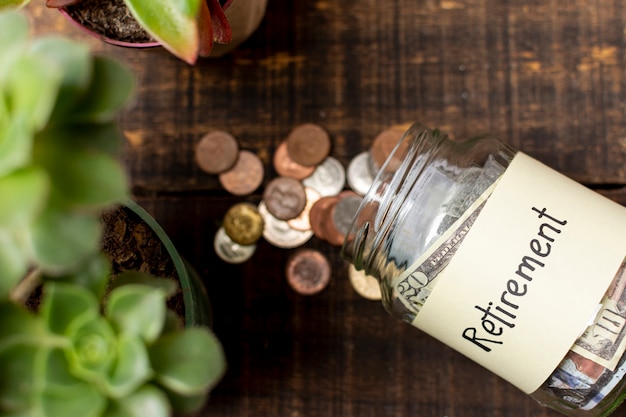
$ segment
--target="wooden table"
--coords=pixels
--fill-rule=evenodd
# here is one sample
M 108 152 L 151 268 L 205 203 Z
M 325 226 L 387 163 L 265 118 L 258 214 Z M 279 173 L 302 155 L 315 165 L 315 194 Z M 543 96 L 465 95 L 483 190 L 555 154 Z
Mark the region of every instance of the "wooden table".
M 461 138 L 489 131 L 554 168 L 622 204 L 626 204 L 626 5 L 620 0 L 598 1 L 396 0 L 379 1 L 270 0 L 265 18 L 257 32 L 231 55 L 188 66 L 160 48 L 144 50 L 123 49 L 95 42 L 67 23 L 58 13 L 44 8 L 39 0 L 30 7 L 39 32 L 60 32 L 92 44 L 96 50 L 124 59 L 138 72 L 140 87 L 137 102 L 122 120 L 127 139 L 125 159 L 136 199 L 160 221 L 179 249 L 201 274 L 212 299 L 216 332 L 224 344 L 230 367 L 201 416 L 357 417 L 408 416 L 431 417 L 555 417 L 560 414 L 542 408 L 517 389 L 419 331 L 386 315 L 380 303 L 363 299 L 352 290 L 339 250 L 313 238 L 306 246 L 323 250 L 334 267 L 331 285 L 321 294 L 307 298 L 294 293 L 285 281 L 283 266 L 292 250 L 279 249 L 262 240 L 252 260 L 240 265 L 225 264 L 213 253 L 213 237 L 226 210 L 237 201 L 259 202 L 262 190 L 246 198 L 231 196 L 221 188 L 215 176 L 203 173 L 194 162 L 194 144 L 210 129 L 224 129 L 237 137 L 242 148 L 258 153 L 266 167 L 265 184 L 276 175 L 271 165 L 271 154 L 292 128 L 307 121 L 324 126 L 333 138 L 332 155 L 346 165 L 354 155 L 367 149 L 379 132 L 393 124 L 418 121 Z M 624 407 L 614 415 L 626 416 Z

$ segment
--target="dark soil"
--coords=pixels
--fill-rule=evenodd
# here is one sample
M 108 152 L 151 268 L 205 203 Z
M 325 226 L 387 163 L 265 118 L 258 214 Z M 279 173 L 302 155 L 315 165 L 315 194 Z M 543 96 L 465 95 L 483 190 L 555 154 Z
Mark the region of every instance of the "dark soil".
M 125 206 L 120 207 L 103 213 L 104 233 L 102 241 L 102 249 L 111 260 L 113 276 L 125 271 L 141 271 L 160 278 L 176 280 L 179 289 L 168 301 L 168 307 L 174 311 L 183 321 L 185 316 L 183 295 L 178 282 L 178 276 L 172 259 L 161 241 L 153 230 L 136 214 Z
M 78 3 L 65 8 L 66 12 L 75 20 L 85 27 L 108 38 L 119 41 L 134 43 L 145 43 L 154 42 L 154 40 L 137 22 L 132 15 L 125 4 L 124 0 L 83 0 Z
M 123 0 L 84 0 L 65 8 L 66 12 L 74 19 L 86 28 L 111 39 L 123 42 L 136 43 L 149 43 L 155 41 L 137 22 L 131 14 Z M 227 0 L 220 0 L 220 3 L 223 7 Z

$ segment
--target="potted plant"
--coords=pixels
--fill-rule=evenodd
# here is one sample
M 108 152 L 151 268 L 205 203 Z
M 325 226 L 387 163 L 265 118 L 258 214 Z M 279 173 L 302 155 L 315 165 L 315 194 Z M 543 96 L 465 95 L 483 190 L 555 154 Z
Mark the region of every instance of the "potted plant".
M 57 37 L 28 38 L 28 22 L 22 13 L 0 14 L 0 192 L 3 201 L 0 207 L 0 336 L 0 414 L 10 416 L 166 416 L 177 411 L 187 412 L 200 407 L 225 370 L 225 358 L 219 341 L 208 328 L 181 323 L 165 303 L 177 286 L 172 279 L 159 279 L 143 272 L 127 271 L 111 276 L 111 263 L 100 248 L 103 212 L 116 204 L 128 202 L 128 189 L 124 171 L 117 158 L 121 140 L 116 123 L 118 113 L 133 97 L 134 75 L 113 59 L 92 55 L 86 46 Z
M 101 0 L 46 0 L 47 7 L 60 9 L 64 14 L 90 34 L 108 43 L 123 46 L 148 47 L 160 45 L 179 58 L 193 65 L 199 56 L 213 56 L 225 53 L 239 44 L 257 28 L 265 12 L 266 0 Z M 142 33 L 143 39 L 116 39 L 121 29 L 108 30 L 116 25 L 137 27 Z M 28 3 L 32 0 L 0 0 L 0 8 L 20 7 Z M 112 18 L 100 23 L 95 20 Z M 121 14 L 113 13 L 119 9 Z

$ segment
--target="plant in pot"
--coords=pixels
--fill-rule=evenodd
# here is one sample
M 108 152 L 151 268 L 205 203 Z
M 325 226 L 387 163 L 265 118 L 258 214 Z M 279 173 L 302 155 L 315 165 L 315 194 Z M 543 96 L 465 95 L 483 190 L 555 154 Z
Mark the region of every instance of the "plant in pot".
M 160 45 L 179 58 L 193 65 L 198 57 L 213 56 L 224 53 L 235 47 L 252 33 L 259 24 L 264 14 L 267 0 L 46 0 L 47 7 L 60 9 L 64 14 L 92 35 L 106 42 L 122 46 L 147 47 Z M 0 0 L 0 7 L 21 7 L 32 0 Z
M 118 113 L 133 96 L 135 77 L 124 65 L 106 57 L 92 55 L 86 46 L 57 37 L 28 38 L 28 21 L 22 13 L 0 13 L 0 192 L 3 201 L 0 207 L 0 334 L 0 416 L 167 416 L 174 412 L 189 412 L 202 406 L 211 388 L 219 381 L 226 367 L 221 344 L 208 327 L 184 325 L 165 302 L 177 288 L 176 282 L 137 271 L 126 271 L 113 276 L 111 262 L 101 249 L 102 212 L 128 200 L 128 188 L 123 168 L 117 160 L 121 139 L 116 123 Z

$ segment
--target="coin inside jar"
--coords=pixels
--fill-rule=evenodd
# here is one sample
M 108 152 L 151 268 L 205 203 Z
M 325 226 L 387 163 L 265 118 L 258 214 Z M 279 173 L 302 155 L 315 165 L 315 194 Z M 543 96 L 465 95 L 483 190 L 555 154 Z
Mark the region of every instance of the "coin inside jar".
M 286 177 L 276 177 L 267 185 L 263 194 L 263 198 L 269 212 L 278 219 L 283 220 L 291 219 L 296 217 L 304 210 L 306 203 L 306 194 L 305 189 L 302 183 L 294 178 Z
M 245 150 L 240 150 L 237 161 L 233 167 L 226 171 L 219 174 L 219 181 L 226 190 L 232 194 L 241 196 L 250 194 L 260 186 L 263 180 L 264 174 L 264 169 L 263 164 L 260 158 L 252 152 Z
M 291 159 L 300 164 L 306 166 L 314 166 L 322 162 L 330 154 L 331 142 L 328 133 L 321 127 L 315 124 L 309 123 L 295 127 L 289 134 L 287 138 L 287 149 Z
M 239 146 L 237 140 L 228 132 L 217 130 L 208 133 L 202 137 L 195 150 L 195 156 L 196 162 L 202 170 L 210 174 L 218 174 L 231 168 L 235 163 L 239 155 Z
M 304 295 L 311 295 L 316 294 L 323 290 L 328 284 L 330 280 L 331 270 L 329 261 L 321 252 L 308 248 L 303 249 L 299 249 L 290 256 L 287 262 L 286 269 L 286 275 L 289 285 L 298 293 Z
M 252 204 L 243 202 L 233 205 L 226 213 L 223 220 L 223 226 L 226 233 L 233 241 L 241 245 L 251 245 L 257 242 L 261 237 L 263 233 L 264 221 L 256 206 Z
M 377 171 L 381 168 L 388 157 L 398 143 L 404 132 L 400 127 L 391 127 L 378 134 L 374 140 L 370 148 L 370 152 L 375 171 Z M 406 141 L 400 144 L 400 146 L 406 146 Z M 397 167 L 392 167 L 391 171 L 395 170 Z

